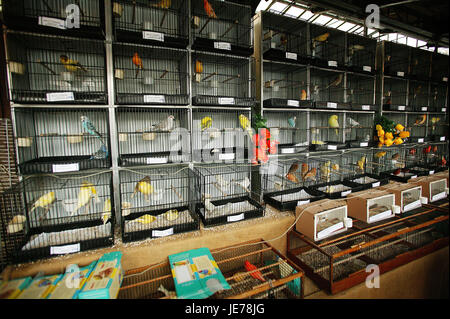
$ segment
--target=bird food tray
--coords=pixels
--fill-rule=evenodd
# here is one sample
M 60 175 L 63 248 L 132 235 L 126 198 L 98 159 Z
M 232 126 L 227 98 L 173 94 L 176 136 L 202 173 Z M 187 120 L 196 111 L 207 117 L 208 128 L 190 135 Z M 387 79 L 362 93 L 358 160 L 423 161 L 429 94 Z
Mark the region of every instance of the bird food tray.
M 373 188 L 385 185 L 390 181 L 387 177 L 383 177 L 379 175 L 366 173 L 367 174 L 358 175 L 353 178 L 349 179 L 350 182 L 358 184 L 362 186 L 362 190 L 366 189 Z

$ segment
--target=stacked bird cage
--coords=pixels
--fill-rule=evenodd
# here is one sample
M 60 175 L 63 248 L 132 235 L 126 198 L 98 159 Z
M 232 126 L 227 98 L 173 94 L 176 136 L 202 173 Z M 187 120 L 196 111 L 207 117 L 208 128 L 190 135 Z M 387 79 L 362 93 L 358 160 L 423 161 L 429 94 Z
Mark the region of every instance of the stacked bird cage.
M 429 80 L 431 73 L 431 59 L 432 53 L 426 50 L 421 49 L 417 48 L 411 48 L 411 55 L 409 67 L 409 77 L 415 79 Z
M 11 262 L 16 263 L 83 251 L 112 245 L 114 240 L 114 228 L 115 220 L 112 184 L 112 174 L 108 172 L 99 172 L 91 175 L 77 174 L 64 174 L 27 177 L 1 195 L 1 210 L 2 239 Z
M 48 173 L 57 173 L 100 168 L 109 168 L 111 164 L 109 137 L 109 124 L 107 111 L 103 109 L 83 109 L 36 108 L 15 108 L 14 112 L 15 118 L 16 142 L 18 153 L 19 170 L 21 174 Z
M 308 113 L 294 110 L 264 110 L 265 117 L 267 117 L 266 127 L 270 129 L 271 143 L 276 143 L 277 151 L 278 154 L 286 154 L 301 153 L 309 149 L 308 127 L 306 118 Z
M 262 189 L 264 202 L 276 208 L 281 211 L 290 210 L 295 210 L 296 206 L 316 201 L 325 198 L 324 194 L 310 188 L 309 186 L 320 183 L 321 173 L 319 169 L 321 162 L 315 158 L 311 158 L 304 156 L 299 157 L 282 159 L 279 158 L 275 163 L 271 163 L 272 167 L 263 173 L 262 180 Z
M 419 176 L 428 175 L 431 173 L 434 173 L 432 169 L 428 167 L 426 159 L 428 159 L 426 155 L 428 147 L 428 143 L 422 144 L 424 143 L 408 143 L 403 146 L 405 157 L 405 169 L 408 169 L 415 174 Z
M 264 299 L 269 298 L 274 299 L 296 299 L 303 298 L 304 290 L 302 281 L 303 271 L 287 259 L 279 252 L 271 246 L 260 239 L 210 251 L 218 267 L 232 289 L 217 292 L 208 299 Z M 118 299 L 177 299 L 169 262 L 165 262 L 127 271 L 124 276 L 124 280 L 119 291 Z M 255 270 L 250 270 L 246 264 L 255 265 Z
M 124 242 L 128 242 L 152 238 L 166 237 L 175 234 L 199 230 L 199 219 L 195 212 L 195 205 L 198 201 L 199 189 L 198 181 L 189 166 L 179 165 L 154 168 L 146 168 L 133 170 L 123 169 L 120 173 L 120 190 L 122 225 L 122 238 Z
M 291 64 L 271 62 L 264 62 L 263 68 L 264 72 L 264 83 L 263 85 L 264 107 L 296 108 L 303 107 L 311 107 L 311 102 L 308 97 L 309 86 L 307 82 L 307 70 L 306 66 L 295 65 Z
M 153 45 L 186 48 L 188 41 L 189 22 L 188 11 L 188 1 L 178 0 L 154 0 L 150 1 L 144 0 L 115 0 L 112 4 L 112 11 L 114 19 L 114 30 L 117 41 L 124 42 L 133 42 L 144 43 Z
M 342 149 L 346 147 L 344 140 L 344 120 L 345 116 L 343 113 L 327 111 L 315 111 L 310 113 L 310 149 L 314 151 L 331 150 L 335 150 Z
M 346 59 L 345 43 L 346 33 L 339 30 L 327 28 L 316 24 L 310 24 L 310 47 L 312 59 L 312 63 L 316 66 L 320 67 L 341 69 L 345 67 L 345 57 Z
M 393 146 L 385 148 L 386 147 L 374 149 L 374 162 L 381 176 L 386 177 L 392 180 L 402 182 L 406 182 L 417 177 L 417 172 L 413 171 L 407 167 L 406 157 L 407 159 L 407 149 L 401 145 L 394 147 Z
M 85 103 L 98 104 L 107 104 L 107 98 L 105 80 L 105 54 L 104 45 L 101 41 L 63 37 L 24 34 L 10 31 L 6 34 L 8 67 L 10 73 L 11 93 L 10 100 L 16 103 L 38 103 L 81 104 Z
M 235 164 L 211 164 L 197 165 L 193 168 L 200 181 L 199 198 L 201 195 L 201 202 L 197 207 L 197 212 L 201 218 L 204 226 L 207 227 L 221 225 L 264 216 L 264 208 L 254 199 L 255 195 L 252 191 L 250 179 L 251 177 L 251 166 L 246 163 L 237 163 Z
M 418 113 L 412 113 L 408 114 L 407 119 L 407 123 L 406 130 L 410 132 L 410 136 L 408 139 L 409 142 L 418 143 L 422 143 L 426 141 L 427 129 L 429 122 L 429 114 L 422 112 Z
M 309 61 L 308 54 L 307 27 L 307 23 L 297 19 L 291 18 L 286 14 L 282 16 L 276 13 L 268 11 L 264 11 L 262 14 L 263 34 L 262 44 L 263 48 L 263 58 L 271 60 L 307 64 Z
M 354 73 L 347 73 L 347 81 L 346 92 L 347 102 L 349 103 L 352 110 L 365 111 L 373 111 L 378 109 L 375 106 L 375 77 L 373 76 L 366 75 Z
M 442 142 L 448 140 L 448 136 L 449 122 L 448 113 L 436 113 L 434 114 L 432 113 L 428 115 L 428 125 L 427 130 L 428 128 L 427 136 L 429 140 Z
M 446 113 L 448 108 L 447 95 L 448 84 L 442 81 L 443 82 L 430 82 L 431 90 L 430 89 L 429 104 L 430 108 L 429 111 L 433 112 Z
M 160 48 L 153 46 L 144 46 L 121 44 L 115 44 L 113 48 L 114 52 L 114 62 L 115 80 L 116 100 L 117 104 L 185 105 L 189 104 L 188 61 L 188 55 L 186 50 L 166 48 Z
M 375 74 L 375 56 L 377 41 L 374 39 L 350 33 L 347 33 L 347 66 L 351 71 L 360 73 L 369 74 Z
M 429 111 L 429 86 L 427 81 L 411 80 L 409 82 L 409 88 L 408 105 L 410 110 L 420 112 L 425 112 Z
M 358 184 L 360 189 L 363 190 L 384 185 L 388 183 L 388 178 L 377 173 L 379 169 L 379 165 L 384 165 L 374 161 L 374 152 L 369 148 L 361 148 L 343 153 L 342 160 L 347 167 L 353 167 L 353 169 L 348 172 L 343 172 L 343 177 L 344 181 L 349 181 Z
M 22 30 L 34 32 L 40 32 L 51 33 L 59 35 L 64 35 L 88 37 L 104 38 L 104 2 L 99 0 L 17 0 L 15 1 L 5 1 L 3 4 L 3 15 L 6 25 L 10 28 L 16 30 Z
M 408 76 L 409 62 L 409 51 L 410 47 L 405 45 L 398 44 L 390 41 L 382 41 L 381 45 L 383 49 L 384 62 L 383 71 L 384 75 L 402 78 Z
M 388 224 L 384 223 L 374 225 L 354 220 L 354 227 L 358 226 L 359 231 L 354 233 L 346 234 L 316 243 L 295 231 L 289 232 L 288 237 L 287 257 L 304 270 L 306 275 L 314 281 L 321 289 L 325 289 L 333 294 L 343 291 L 367 280 L 367 267 L 377 265 L 381 274 L 426 255 L 448 245 L 448 214 L 442 215 L 439 211 L 426 208 L 409 217 L 398 219 Z
M 449 70 L 448 63 L 448 56 L 434 52 L 432 55 L 432 66 L 431 77 L 434 82 L 440 83 L 444 83 L 444 84 L 448 83 Z
M 351 111 L 345 114 L 345 139 L 346 143 L 349 148 L 360 147 L 366 147 L 374 145 L 373 134 L 373 126 L 375 114 L 367 112 L 355 111 L 353 112 Z
M 384 79 L 383 104 L 383 111 L 412 111 L 407 104 L 407 99 L 408 95 L 407 87 L 408 83 L 407 80 L 391 77 L 385 76 Z
M 330 70 L 315 68 L 310 68 L 310 75 L 311 79 L 310 86 L 310 96 L 314 106 L 319 109 L 349 109 L 350 107 L 345 98 L 345 77 L 344 72 L 338 72 L 334 70 Z
M 194 108 L 192 118 L 193 118 L 192 153 L 193 161 L 198 162 L 204 162 L 241 161 L 249 156 L 248 149 L 252 142 L 253 132 L 250 126 L 250 110 L 246 109 L 239 110 L 231 109 L 218 109 Z
M 252 71 L 254 67 L 252 58 L 239 57 L 227 55 L 202 53 L 198 51 L 192 54 L 192 63 L 193 77 L 192 82 L 193 98 L 192 102 L 194 105 L 207 106 L 225 106 L 250 107 L 254 105 L 255 101 L 255 79 Z
M 189 116 L 187 109 L 151 108 L 139 108 L 123 107 L 116 110 L 119 151 L 119 165 L 124 166 L 136 166 L 154 164 L 178 163 L 190 161 L 190 139 Z
M 253 41 L 252 37 L 253 33 L 252 14 L 252 10 L 250 6 L 245 5 L 234 2 L 215 0 L 206 0 L 202 1 L 191 1 L 192 20 L 193 48 L 196 49 L 248 56 L 253 53 Z
M 421 166 L 424 166 L 431 171 L 437 172 L 447 170 L 449 166 L 448 167 L 449 153 L 449 141 L 443 142 L 432 142 L 423 147 L 422 151 L 422 155 L 425 159 L 426 164 Z

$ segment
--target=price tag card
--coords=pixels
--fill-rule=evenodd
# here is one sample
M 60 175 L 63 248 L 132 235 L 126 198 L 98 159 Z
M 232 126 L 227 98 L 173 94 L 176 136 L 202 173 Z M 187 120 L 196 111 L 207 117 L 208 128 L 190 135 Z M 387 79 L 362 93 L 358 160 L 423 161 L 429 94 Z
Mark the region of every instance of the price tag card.
M 368 146 L 368 142 L 360 142 L 360 147 L 367 147 Z
M 327 145 L 327 149 L 330 150 L 337 150 L 337 146 L 335 145 Z
M 72 164 L 53 164 L 52 167 L 52 172 L 55 173 L 59 173 L 70 172 L 79 171 L 79 163 L 74 163 Z
M 372 183 L 372 188 L 379 187 L 380 186 L 380 182 L 376 182 Z
M 328 66 L 335 67 L 337 67 L 338 63 L 337 65 L 337 61 L 331 60 L 329 61 L 328 62 Z
M 327 108 L 331 108 L 336 109 L 337 107 L 337 103 L 333 102 L 327 102 Z
M 282 150 L 281 148 L 281 153 L 284 154 L 292 154 L 296 151 L 295 150 L 294 148 L 283 148 Z
M 173 227 L 166 230 L 160 231 L 162 230 L 153 230 L 152 233 L 152 237 L 164 237 L 168 236 L 173 235 L 174 231 Z
M 398 106 L 398 110 L 400 111 L 404 111 L 406 107 L 404 106 Z
M 232 98 L 228 98 L 222 97 L 224 98 L 218 98 L 218 101 L 219 105 L 234 105 L 235 103 L 235 99 L 231 97 Z
M 231 49 L 231 43 L 225 42 L 214 42 L 214 47 L 215 49 L 226 50 L 230 51 Z
M 348 190 L 348 191 L 341 192 L 341 197 L 344 197 L 350 194 L 351 192 L 352 194 L 352 190 Z
M 157 157 L 155 158 L 147 158 L 147 164 L 163 164 L 168 163 L 168 158 L 166 157 Z
M 229 216 L 227 218 L 227 222 L 234 222 L 242 220 L 245 218 L 245 214 L 243 213 L 241 214 Z
M 371 72 L 371 66 L 363 66 L 363 71 Z
M 427 107 L 421 107 L 421 111 L 427 111 Z
M 441 112 L 445 112 L 444 113 L 446 112 L 446 108 L 441 108 Z
M 370 110 L 370 105 L 362 105 L 361 108 L 363 110 Z
M 446 82 L 448 82 L 448 77 L 443 77 L 443 81 Z
M 297 60 L 297 55 L 296 53 L 286 52 L 286 59 Z
M 165 96 L 163 95 L 144 95 L 144 103 L 165 103 Z
M 39 17 L 38 18 L 38 24 L 41 25 L 55 28 L 62 29 L 66 29 L 65 20 L 61 19 L 47 17 L 41 16 Z
M 430 170 L 429 173 L 429 175 L 432 175 L 436 172 L 434 170 Z
M 404 77 L 404 72 L 400 71 L 398 71 L 397 74 L 397 76 L 402 77 Z
M 231 160 L 235 159 L 235 153 L 223 153 L 219 154 L 219 160 Z
M 74 101 L 74 93 L 72 92 L 57 92 L 55 93 L 47 93 L 46 96 L 47 102 L 51 102 L 70 101 Z
M 445 141 L 446 136 L 445 138 L 445 136 L 441 136 L 440 139 L 440 141 Z
M 288 100 L 287 102 L 288 106 L 297 107 L 299 107 L 299 101 L 295 100 Z
M 424 138 L 418 138 L 418 143 L 423 143 L 424 142 Z
M 73 244 L 61 246 L 51 246 L 50 249 L 50 254 L 53 255 L 59 255 L 66 254 L 75 253 L 80 251 L 80 243 L 76 243 L 78 244 Z
M 150 31 L 143 31 L 143 39 L 150 40 L 158 41 L 160 42 L 164 42 L 164 34 L 162 33 Z
M 309 198 L 308 200 L 302 200 L 297 202 L 297 206 L 301 206 L 301 205 L 310 203 L 310 202 Z

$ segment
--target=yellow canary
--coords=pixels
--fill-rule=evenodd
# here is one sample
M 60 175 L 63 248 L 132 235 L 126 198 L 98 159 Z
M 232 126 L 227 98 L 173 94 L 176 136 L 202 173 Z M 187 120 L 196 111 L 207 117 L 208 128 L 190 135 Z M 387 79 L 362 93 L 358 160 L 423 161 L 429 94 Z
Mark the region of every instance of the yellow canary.
M 252 132 L 250 120 L 244 115 L 242 114 L 240 114 L 239 117 L 240 124 L 243 129 L 248 132 L 248 133 L 251 139 L 252 138 L 253 132 Z
M 171 210 L 170 210 L 165 213 L 164 214 L 166 218 L 168 221 L 172 221 L 177 219 L 179 215 L 177 210 L 173 209 Z
M 332 115 L 329 117 L 328 124 L 329 122 L 329 127 L 334 128 L 335 128 L 335 132 L 337 136 L 338 135 L 338 131 L 339 125 L 338 116 L 336 115 Z
M 434 124 L 435 124 L 440 121 L 440 118 L 438 117 L 432 117 L 431 121 L 433 125 Z
M 336 171 L 339 171 L 339 165 L 335 163 L 336 164 L 332 164 L 332 169 Z
M 78 61 L 70 59 L 68 56 L 64 55 L 60 55 L 60 61 L 64 66 L 67 71 L 72 72 L 76 72 L 81 70 L 85 72 L 87 72 L 89 71 L 78 62 Z
M 212 121 L 211 117 L 207 116 L 205 117 L 201 120 L 201 129 L 202 131 L 212 126 Z
M 32 212 L 38 207 L 45 208 L 47 211 L 49 206 L 56 201 L 55 191 L 54 193 L 53 191 L 41 196 L 33 205 L 30 211 L 31 212 Z
M 148 201 L 148 196 L 152 194 L 154 190 L 152 185 L 150 183 L 150 178 L 147 176 L 146 176 L 137 183 L 135 187 L 134 191 L 131 197 L 132 198 L 134 197 L 137 192 L 139 192 L 143 194 L 145 198 L 146 201 Z
M 328 161 L 321 165 L 320 170 L 322 177 L 322 179 L 328 180 L 330 176 L 331 172 L 330 167 L 331 163 L 332 162 Z
M 424 115 L 419 116 L 415 121 L 414 125 L 420 125 L 424 124 L 427 118 L 427 115 L 426 114 L 422 114 Z
M 314 38 L 314 41 L 317 42 L 323 42 L 327 40 L 330 35 L 330 33 L 326 32 L 328 33 L 325 33 Z
M 366 163 L 366 157 L 364 156 L 362 156 L 360 160 L 357 161 L 358 168 L 362 171 L 364 171 L 365 161 Z
M 380 151 L 376 153 L 375 156 L 376 158 L 380 158 L 386 155 L 387 152 L 385 151 Z
M 86 206 L 85 209 L 85 213 L 87 213 L 90 205 L 90 201 L 94 195 L 97 201 L 99 201 L 97 193 L 95 187 L 91 183 L 84 181 L 81 186 L 78 195 L 78 199 L 77 206 L 72 213 L 72 215 L 76 213 L 80 208 Z
M 111 201 L 109 198 L 105 200 L 104 205 L 103 212 L 101 216 L 101 218 L 103 222 L 103 224 L 106 224 L 109 219 L 110 219 L 111 215 Z
M 198 75 L 199 74 L 203 73 L 203 64 L 200 60 L 196 60 L 195 65 L 195 71 Z
M 150 215 L 147 214 L 133 220 L 134 222 L 138 222 L 142 224 L 149 224 L 155 221 L 157 217 Z

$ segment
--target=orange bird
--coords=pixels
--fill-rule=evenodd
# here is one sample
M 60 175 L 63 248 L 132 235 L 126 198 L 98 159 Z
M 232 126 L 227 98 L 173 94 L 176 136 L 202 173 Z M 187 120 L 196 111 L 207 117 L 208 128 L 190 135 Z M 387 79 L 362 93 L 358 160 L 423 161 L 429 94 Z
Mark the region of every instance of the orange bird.
M 261 281 L 264 282 L 266 281 L 262 275 L 260 271 L 255 271 L 250 274 L 252 277 Z M 257 267 L 249 262 L 250 261 L 246 260 L 245 259 L 244 266 L 247 271 L 252 271 L 257 269 Z
M 136 52 L 133 57 L 132 60 L 133 64 L 137 67 L 136 74 L 136 79 L 138 76 L 140 68 L 141 69 L 143 69 L 143 64 L 142 60 L 139 56 L 137 52 Z
M 216 14 L 215 14 L 214 10 L 210 4 L 207 0 L 203 0 L 204 3 L 204 7 L 205 11 L 209 18 L 217 18 Z

